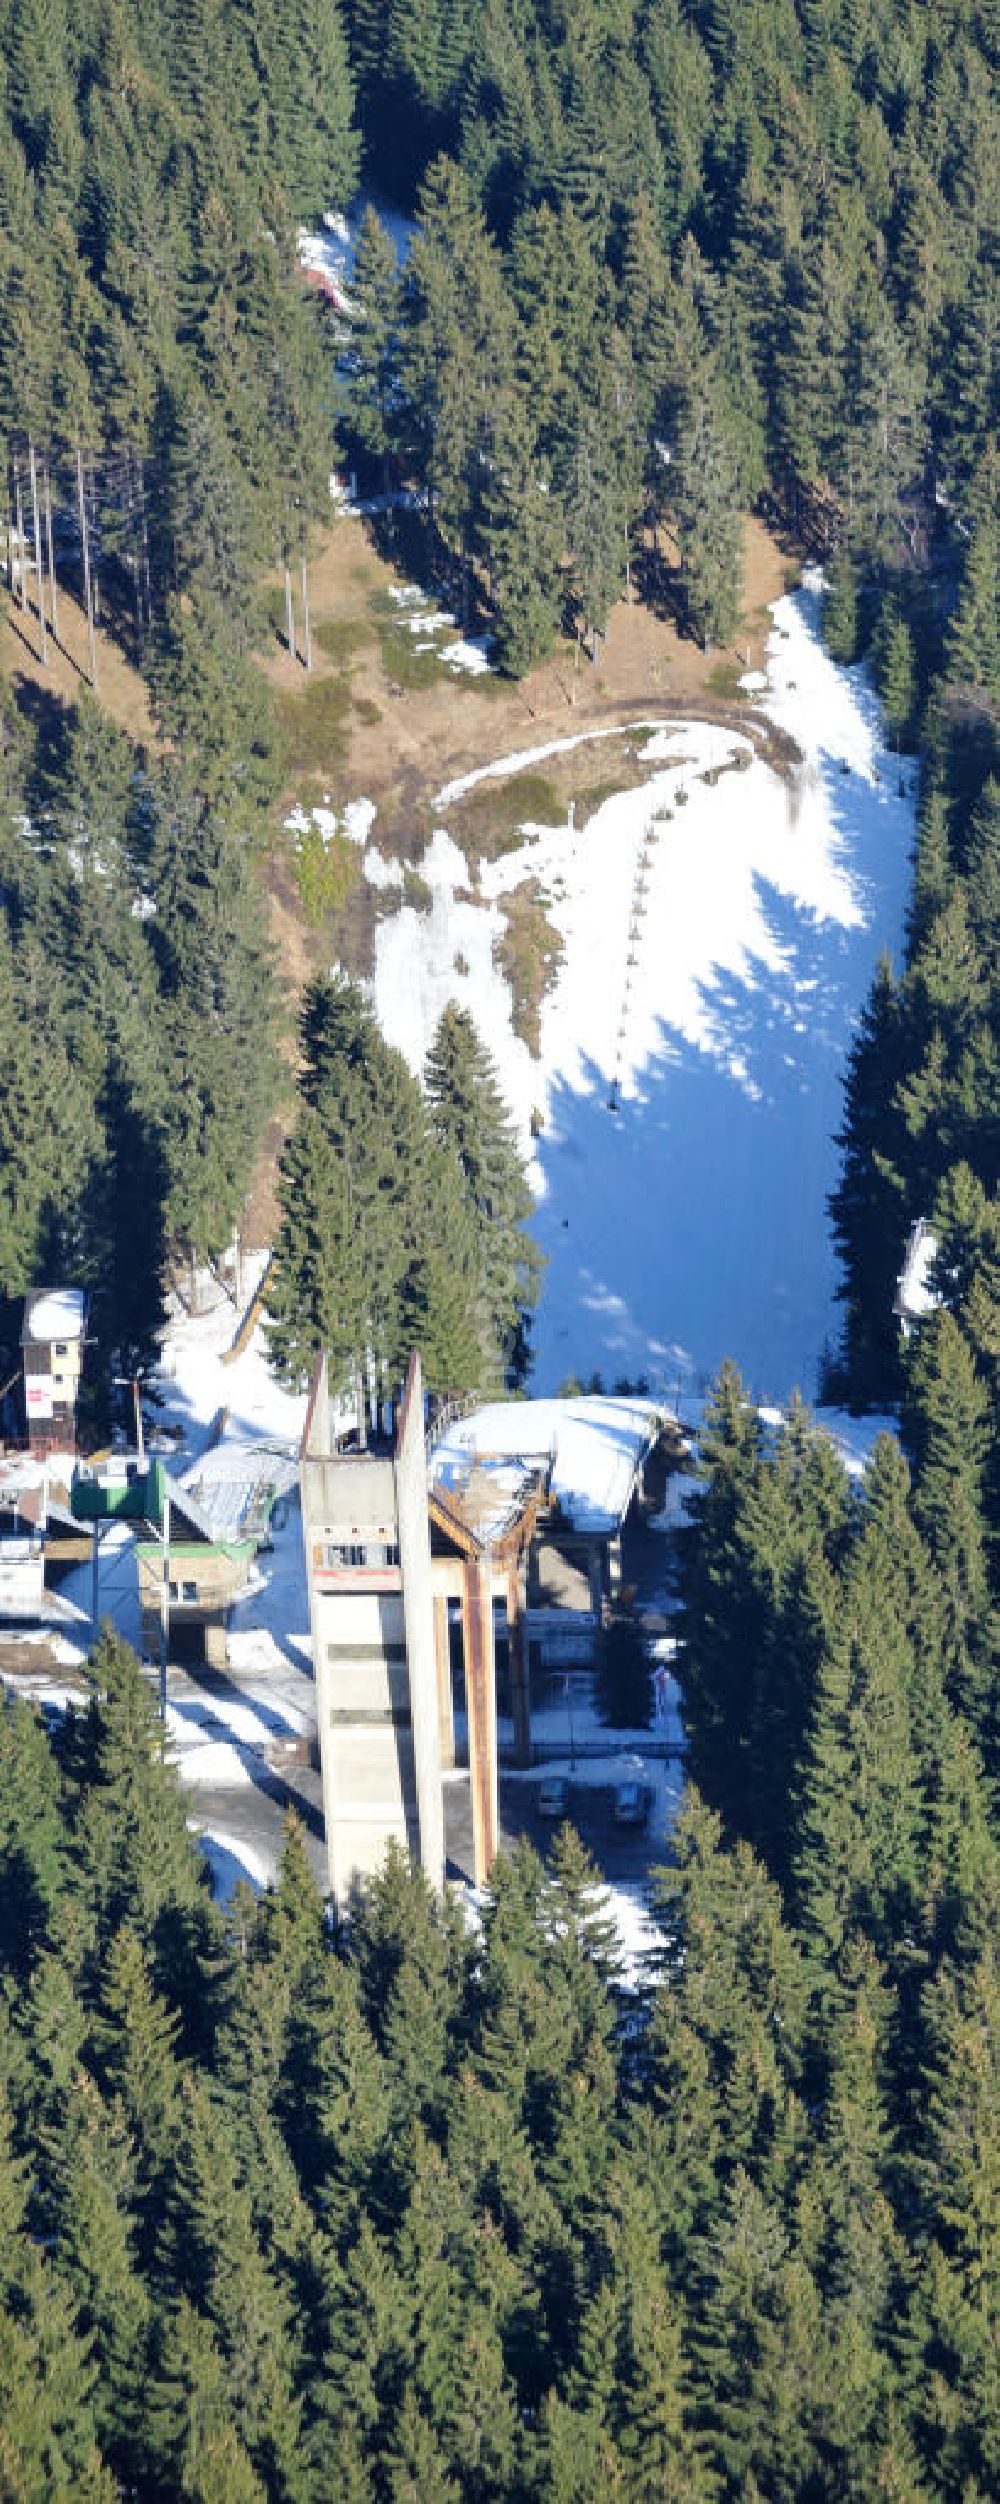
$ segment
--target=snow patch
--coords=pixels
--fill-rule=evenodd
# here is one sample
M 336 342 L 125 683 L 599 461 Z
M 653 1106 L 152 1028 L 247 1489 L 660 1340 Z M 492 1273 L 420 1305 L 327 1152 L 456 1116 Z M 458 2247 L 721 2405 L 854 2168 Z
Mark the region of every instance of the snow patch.
M 231 1837 L 214 1829 L 210 1831 L 200 1829 L 197 1820 L 188 1820 L 188 1829 L 196 1836 L 210 1872 L 213 1898 L 221 1906 L 225 1907 L 231 1902 L 236 1886 L 241 1882 L 251 1884 L 259 1893 L 269 1884 L 273 1874 L 262 1856 L 251 1849 L 242 1838 Z
M 168 1742 L 170 1754 L 177 1766 L 185 1787 L 205 1786 L 237 1789 L 251 1784 L 251 1774 L 236 1746 L 224 1740 L 206 1741 L 193 1745 L 181 1739 L 172 1716 L 168 1708 Z
M 318 228 L 300 227 L 297 231 L 298 260 L 303 272 L 320 286 L 346 320 L 354 319 L 355 309 L 351 294 L 357 245 L 365 210 L 371 205 L 394 244 L 398 263 L 406 261 L 414 232 L 413 224 L 374 192 L 361 192 L 350 205 L 346 213 L 332 208 L 324 213 Z
M 363 868 L 365 879 L 377 889 L 401 888 L 404 882 L 403 868 L 398 860 L 388 859 L 381 855 L 376 847 L 370 847 L 364 855 Z
M 443 810 L 485 781 L 505 778 L 544 761 L 553 755 L 568 753 L 587 743 L 622 737 L 646 729 L 654 731 L 668 726 L 658 722 L 646 724 L 620 724 L 568 735 L 541 743 L 533 748 L 512 752 L 453 779 L 441 788 L 431 803 L 433 807 Z
M 489 643 L 487 638 L 463 638 L 442 648 L 440 656 L 452 672 L 463 673 L 474 676 L 489 673 L 491 666 L 489 655 Z
M 339 810 L 327 804 L 315 805 L 309 812 L 298 801 L 284 822 L 285 828 L 300 841 L 314 829 L 319 832 L 326 846 L 340 835 L 360 846 L 366 845 L 377 814 L 376 804 L 366 797 L 362 796 L 348 802 Z

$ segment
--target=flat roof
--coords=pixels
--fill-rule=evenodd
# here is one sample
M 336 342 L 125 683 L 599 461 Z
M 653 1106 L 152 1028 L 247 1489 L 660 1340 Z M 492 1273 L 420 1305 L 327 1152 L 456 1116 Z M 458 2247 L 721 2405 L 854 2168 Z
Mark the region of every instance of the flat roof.
M 484 1519 L 485 1482 L 496 1481 L 496 1522 L 508 1515 L 515 1486 L 540 1469 L 548 1475 L 549 1491 L 575 1532 L 613 1536 L 625 1514 L 640 1467 L 670 1413 L 643 1396 L 593 1395 L 491 1403 L 451 1422 L 430 1448 L 429 1467 L 430 1482 L 460 1497 L 474 1489 L 479 1536 L 491 1535 Z
M 263 1531 L 274 1503 L 297 1487 L 299 1471 L 297 1456 L 279 1443 L 240 1441 L 234 1440 L 212 1447 L 187 1467 L 177 1484 L 198 1507 L 210 1536 L 216 1540 L 234 1540 Z

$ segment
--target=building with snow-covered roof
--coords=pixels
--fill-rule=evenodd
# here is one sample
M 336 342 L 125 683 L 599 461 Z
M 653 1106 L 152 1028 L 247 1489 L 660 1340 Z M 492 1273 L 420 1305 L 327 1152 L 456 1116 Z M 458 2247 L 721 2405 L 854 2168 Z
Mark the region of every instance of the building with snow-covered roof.
M 621 1528 L 647 1461 L 669 1420 L 669 1413 L 651 1399 L 637 1395 L 582 1395 L 490 1403 L 454 1420 L 430 1443 L 429 1470 L 431 1488 L 462 1495 L 466 1503 L 475 1487 L 485 1538 L 490 1538 L 490 1490 L 498 1526 L 520 1486 L 541 1473 L 545 1478 L 548 1506 L 586 1562 L 595 1606 L 618 1583 Z
M 87 1299 L 82 1290 L 64 1287 L 31 1291 L 25 1298 L 21 1340 L 28 1441 L 31 1452 L 75 1451 L 76 1414 L 86 1329 Z
M 651 1399 L 639 1395 L 588 1395 L 493 1402 L 454 1419 L 431 1443 L 430 1480 L 446 1487 L 463 1483 L 473 1462 L 494 1476 L 501 1502 L 508 1477 L 532 1475 L 541 1464 L 547 1467 L 549 1500 L 557 1504 L 568 1525 L 579 1534 L 611 1538 L 620 1528 L 645 1462 L 667 1421 L 669 1413 Z
M 297 1489 L 299 1472 L 298 1453 L 277 1441 L 227 1438 L 204 1451 L 181 1475 L 179 1484 L 199 1507 L 211 1537 L 267 1541 L 274 1507 Z

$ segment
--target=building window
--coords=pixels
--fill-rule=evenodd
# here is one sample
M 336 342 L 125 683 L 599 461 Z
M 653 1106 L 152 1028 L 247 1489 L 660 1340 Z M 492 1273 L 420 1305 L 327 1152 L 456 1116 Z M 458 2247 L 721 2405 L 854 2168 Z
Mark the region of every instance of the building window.
M 176 1581 L 170 1580 L 168 1586 L 168 1594 L 170 1602 L 177 1602 L 179 1595 L 179 1587 Z
M 68 1353 L 68 1347 L 67 1343 L 54 1343 L 53 1352 L 56 1358 L 65 1358 Z
M 328 1546 L 325 1551 L 325 1562 L 328 1569 L 333 1570 L 348 1568 L 361 1569 L 379 1569 L 398 1566 L 399 1560 L 398 1544 L 373 1541 L 366 1543 L 356 1543 Z
M 196 1582 L 185 1580 L 181 1586 L 183 1602 L 191 1603 L 196 1602 L 198 1597 L 198 1590 Z

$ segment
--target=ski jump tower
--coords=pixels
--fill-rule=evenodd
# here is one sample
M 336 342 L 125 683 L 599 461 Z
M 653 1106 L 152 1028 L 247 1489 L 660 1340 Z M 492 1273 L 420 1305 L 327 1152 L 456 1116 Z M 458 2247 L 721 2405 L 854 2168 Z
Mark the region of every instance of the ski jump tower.
M 301 1447 L 301 1495 L 330 1883 L 340 1908 L 348 1909 L 361 1882 L 380 1868 L 388 1842 L 395 1839 L 418 1860 L 437 1889 L 444 1883 L 444 1844 L 441 1748 L 421 1373 L 417 1355 L 411 1357 L 392 1457 L 333 1451 L 326 1357 L 317 1361 Z

